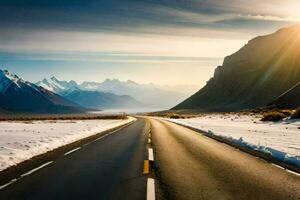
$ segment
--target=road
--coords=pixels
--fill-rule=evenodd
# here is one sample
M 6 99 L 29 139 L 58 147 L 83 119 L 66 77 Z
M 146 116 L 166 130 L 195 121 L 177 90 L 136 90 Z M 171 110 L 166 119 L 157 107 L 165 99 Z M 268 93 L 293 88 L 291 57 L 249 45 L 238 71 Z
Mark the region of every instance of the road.
M 161 199 L 188 200 L 287 200 L 289 199 L 300 200 L 300 176 L 286 172 L 285 170 L 276 167 L 265 161 L 238 150 L 232 147 L 209 138 L 189 129 L 163 120 L 150 119 L 151 125 L 153 146 L 155 154 L 155 159 L 158 166 L 157 173 L 157 177 L 161 193 Z
M 3 200 L 55 200 L 78 199 L 82 200 L 97 199 L 97 200 L 120 199 L 137 200 L 146 198 L 146 177 L 142 175 L 143 161 L 146 157 L 146 149 L 147 137 L 144 133 L 145 123 L 142 119 L 138 121 L 104 138 L 91 143 L 67 155 L 62 155 L 49 165 L 23 178 L 0 191 L 0 199 Z
M 159 119 L 146 117 L 139 119 L 134 123 L 105 137 L 83 146 L 79 149 L 66 155 L 60 155 L 50 164 L 24 177 L 0 191 L 0 199 L 9 200 L 62 199 L 101 199 L 105 200 L 114 199 L 138 199 L 142 200 L 146 199 L 147 189 L 147 178 L 155 178 L 155 193 L 156 199 L 192 200 L 295 200 L 300 200 L 300 176 L 285 171 L 261 159 L 240 151 L 232 147 L 209 138 L 187 128 Z M 148 147 L 153 148 L 155 164 L 149 174 L 143 174 L 144 160 L 148 158 Z M 147 145 L 149 133 L 152 141 Z

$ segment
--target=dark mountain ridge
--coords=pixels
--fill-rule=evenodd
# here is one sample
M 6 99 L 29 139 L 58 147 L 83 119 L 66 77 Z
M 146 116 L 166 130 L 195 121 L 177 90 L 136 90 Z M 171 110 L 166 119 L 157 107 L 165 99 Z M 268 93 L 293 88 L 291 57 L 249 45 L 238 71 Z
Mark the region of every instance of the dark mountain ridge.
M 282 29 L 272 34 L 255 38 L 237 52 L 225 58 L 222 66 L 217 67 L 213 76 L 202 89 L 172 109 L 195 109 L 205 111 L 234 111 L 242 109 L 254 108 L 264 106 L 271 102 L 279 96 L 291 88 L 300 81 L 300 25 Z

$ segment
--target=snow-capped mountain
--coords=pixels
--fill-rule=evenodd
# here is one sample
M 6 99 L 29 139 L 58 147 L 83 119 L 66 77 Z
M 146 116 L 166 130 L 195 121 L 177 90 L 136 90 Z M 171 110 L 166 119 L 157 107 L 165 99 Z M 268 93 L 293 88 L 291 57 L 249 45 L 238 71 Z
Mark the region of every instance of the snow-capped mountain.
M 30 82 L 24 80 L 6 70 L 0 70 L 0 110 L 11 112 L 26 113 L 57 113 L 80 112 L 85 111 L 85 109 L 74 103 L 42 87 L 36 85 Z
M 56 78 L 56 77 L 52 77 L 48 79 L 45 78 L 41 81 L 37 82 L 36 85 L 40 86 L 48 90 L 58 94 L 65 91 L 70 90 L 77 89 L 79 87 L 77 83 L 74 81 L 73 80 L 69 81 L 61 81 Z
M 100 83 L 96 82 L 90 82 L 86 81 L 82 83 L 81 83 L 79 87 L 80 88 L 83 90 L 90 90 L 94 91 L 92 90 L 97 90 L 98 86 L 99 88 Z
M 36 84 L 45 88 L 58 94 L 64 95 L 68 92 L 76 90 L 78 94 L 78 90 L 87 91 L 96 91 L 104 93 L 110 93 L 121 96 L 126 95 L 131 97 L 137 101 L 142 103 L 146 107 L 151 108 L 168 109 L 182 101 L 189 96 L 186 94 L 182 93 L 179 91 L 172 91 L 153 84 L 141 84 L 130 80 L 126 81 L 122 81 L 118 79 L 107 79 L 100 83 L 96 82 L 84 82 L 79 85 L 74 81 L 61 81 L 54 77 L 42 80 Z M 88 93 L 82 93 L 83 95 Z M 118 104 L 114 106 L 119 106 Z
M 84 107 L 92 109 L 125 109 L 138 108 L 142 107 L 142 103 L 127 95 L 117 95 L 112 93 L 97 91 L 98 86 L 99 87 L 100 83 L 94 82 L 83 82 L 80 86 L 74 81 L 61 81 L 54 77 L 47 79 L 43 79 L 43 80 L 36 83 L 36 84 L 53 92 L 58 94 L 63 97 Z

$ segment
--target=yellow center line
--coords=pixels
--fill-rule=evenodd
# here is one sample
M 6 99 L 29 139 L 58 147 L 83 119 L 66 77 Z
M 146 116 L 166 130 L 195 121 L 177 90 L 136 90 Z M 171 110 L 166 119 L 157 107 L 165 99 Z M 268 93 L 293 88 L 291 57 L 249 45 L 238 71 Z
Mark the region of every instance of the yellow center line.
M 149 160 L 144 160 L 144 163 L 143 174 L 149 174 Z

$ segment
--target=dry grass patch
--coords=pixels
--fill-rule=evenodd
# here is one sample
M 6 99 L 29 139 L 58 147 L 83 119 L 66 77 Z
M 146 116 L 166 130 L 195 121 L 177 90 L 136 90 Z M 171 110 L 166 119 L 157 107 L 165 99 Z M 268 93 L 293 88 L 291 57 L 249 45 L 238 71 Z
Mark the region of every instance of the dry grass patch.
M 300 108 L 299 108 L 292 114 L 291 118 L 298 119 L 300 118 Z
M 263 113 L 263 117 L 262 117 L 261 121 L 278 121 L 283 119 L 291 115 L 286 115 L 288 114 L 284 113 L 277 111 L 269 111 L 271 112 L 267 112 Z

